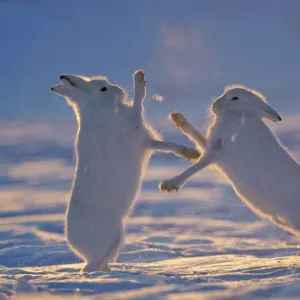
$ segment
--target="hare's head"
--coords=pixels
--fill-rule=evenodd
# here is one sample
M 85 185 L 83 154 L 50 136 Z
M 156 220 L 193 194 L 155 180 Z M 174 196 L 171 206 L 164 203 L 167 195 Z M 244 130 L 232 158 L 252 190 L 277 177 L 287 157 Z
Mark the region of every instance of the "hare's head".
M 281 121 L 281 118 L 276 110 L 271 107 L 266 101 L 264 96 L 258 92 L 247 88 L 243 86 L 237 85 L 239 86 L 230 86 L 226 88 L 223 94 L 214 101 L 212 105 L 211 110 L 217 117 L 222 116 L 226 114 L 237 115 L 245 114 L 251 116 L 255 116 L 260 118 L 264 118 L 275 122 L 277 121 Z
M 93 110 L 102 109 L 100 108 L 114 109 L 116 104 L 123 101 L 125 98 L 124 92 L 119 86 L 111 84 L 105 77 L 92 77 L 90 78 L 82 76 L 68 75 L 61 75 L 60 77 L 61 83 L 51 88 L 51 91 L 66 98 L 69 104 L 74 105 L 79 108 L 87 107 Z

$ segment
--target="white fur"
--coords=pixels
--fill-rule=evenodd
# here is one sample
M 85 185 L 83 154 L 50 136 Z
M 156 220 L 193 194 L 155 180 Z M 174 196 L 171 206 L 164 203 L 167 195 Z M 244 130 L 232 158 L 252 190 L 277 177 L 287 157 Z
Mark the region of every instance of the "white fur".
M 279 122 L 281 119 L 277 112 L 268 104 L 260 93 L 241 86 L 231 86 L 225 90 L 224 94 L 214 101 L 211 110 L 214 115 L 214 120 L 210 126 L 206 137 L 197 132 L 181 114 L 173 113 L 172 118 L 177 125 L 184 132 L 196 143 L 203 154 L 197 163 L 175 178 L 162 182 L 159 187 L 163 190 L 178 190 L 189 177 L 209 165 L 214 166 L 224 174 L 233 187 L 238 196 L 256 213 L 263 217 L 267 217 L 286 230 L 300 235 L 300 166 L 283 147 L 262 119 L 267 119 Z
M 150 128 L 143 118 L 143 102 L 146 92 L 145 72 L 137 71 L 134 75 L 135 96 L 132 104 L 125 104 L 125 94 L 121 88 L 108 82 L 105 77 L 89 78 L 71 75 L 61 75 L 62 83 L 52 88 L 53 92 L 65 97 L 67 101 L 72 107 L 77 117 L 79 127 L 75 144 L 76 148 L 76 168 L 71 197 L 68 206 L 66 218 L 66 232 L 68 241 L 71 247 L 86 263 L 83 273 L 100 270 L 109 270 L 108 262 L 114 261 L 117 257 L 124 233 L 124 222 L 130 211 L 140 186 L 143 174 L 153 151 L 173 152 L 187 158 L 198 158 L 199 154 L 196 150 L 170 143 L 160 141 L 156 132 Z

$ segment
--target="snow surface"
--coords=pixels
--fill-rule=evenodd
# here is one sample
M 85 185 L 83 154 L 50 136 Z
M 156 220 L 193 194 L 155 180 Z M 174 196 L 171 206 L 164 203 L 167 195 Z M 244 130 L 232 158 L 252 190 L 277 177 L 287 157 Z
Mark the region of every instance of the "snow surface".
M 78 299 L 84 297 L 100 299 L 262 299 L 300 299 L 300 274 L 299 238 L 281 230 L 269 222 L 257 218 L 235 195 L 232 189 L 218 173 L 212 170 L 206 170 L 200 173 L 179 192 L 171 194 L 160 192 L 157 187 L 160 180 L 168 178 L 185 168 L 190 163 L 171 155 L 155 155 L 148 169 L 141 193 L 128 223 L 126 238 L 118 262 L 112 265 L 112 272 L 106 273 L 97 272 L 83 275 L 79 273 L 83 263 L 69 250 L 64 237 L 64 214 L 72 180 L 74 163 L 70 132 L 64 127 L 55 128 L 47 124 L 27 124 L 23 122 L 3 121 L 0 153 L 0 300 L 18 295 L 18 299 Z M 280 132 L 281 139 L 299 159 L 297 152 L 300 148 L 299 130 L 290 127 Z M 182 135 L 167 135 L 168 140 L 190 144 Z M 21 139 L 18 132 L 23 132 Z

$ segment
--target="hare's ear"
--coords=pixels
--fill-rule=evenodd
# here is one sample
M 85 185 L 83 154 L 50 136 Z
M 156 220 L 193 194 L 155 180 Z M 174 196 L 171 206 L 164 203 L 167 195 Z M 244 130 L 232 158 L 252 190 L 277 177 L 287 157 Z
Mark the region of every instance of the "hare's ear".
M 264 118 L 274 122 L 280 121 L 282 120 L 278 112 L 268 104 L 266 102 L 262 101 L 261 102 L 259 106 L 259 112 L 262 118 Z
M 58 95 L 65 97 L 70 97 L 71 95 L 70 96 L 70 92 L 63 84 L 60 84 L 53 86 L 51 89 L 52 92 Z

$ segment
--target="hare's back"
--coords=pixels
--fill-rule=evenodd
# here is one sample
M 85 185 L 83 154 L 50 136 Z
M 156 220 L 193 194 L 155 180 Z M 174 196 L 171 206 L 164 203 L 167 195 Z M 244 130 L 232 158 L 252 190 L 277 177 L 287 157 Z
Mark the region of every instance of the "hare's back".
M 287 202 L 294 203 L 299 202 L 300 198 L 300 168 L 298 164 L 280 144 L 275 137 L 267 139 L 262 135 L 251 136 L 247 139 L 237 139 L 228 144 L 219 160 L 219 166 L 227 176 L 238 193 L 247 201 L 264 212 L 270 214 L 275 210 L 282 209 Z

